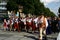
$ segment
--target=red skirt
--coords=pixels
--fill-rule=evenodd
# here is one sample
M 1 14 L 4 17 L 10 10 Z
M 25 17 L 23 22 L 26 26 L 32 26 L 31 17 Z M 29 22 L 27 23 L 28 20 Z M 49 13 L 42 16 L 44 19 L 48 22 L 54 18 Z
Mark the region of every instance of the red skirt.
M 4 25 L 2 26 L 7 27 L 7 25 L 4 21 Z
M 37 29 L 36 28 L 36 24 L 35 26 L 34 22 L 31 22 L 32 31 L 33 30 Z
M 18 24 L 16 22 L 14 25 L 15 30 L 16 29 L 18 28 Z

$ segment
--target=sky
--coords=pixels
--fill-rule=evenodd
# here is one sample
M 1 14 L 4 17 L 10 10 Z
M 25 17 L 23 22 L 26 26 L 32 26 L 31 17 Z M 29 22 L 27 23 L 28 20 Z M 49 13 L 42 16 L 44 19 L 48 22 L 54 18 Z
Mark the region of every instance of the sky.
M 57 15 L 58 15 L 58 10 L 60 6 L 60 0 L 40 0 L 43 4 L 44 2 L 45 7 L 47 7 L 53 12 Z

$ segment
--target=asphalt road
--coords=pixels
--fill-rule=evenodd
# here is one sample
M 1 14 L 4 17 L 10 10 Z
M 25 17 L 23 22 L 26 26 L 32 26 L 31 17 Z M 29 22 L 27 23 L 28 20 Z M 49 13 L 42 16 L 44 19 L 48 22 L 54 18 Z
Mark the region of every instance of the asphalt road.
M 19 32 L 15 31 L 17 32 L 10 31 L 12 32 L 8 31 L 4 31 L 2 30 L 3 28 L 2 24 L 0 24 L 0 40 L 38 40 L 38 36 L 40 36 L 36 33 L 31 34 L 33 33 L 29 33 L 22 31 L 24 32 Z M 58 33 L 54 33 L 56 34 L 53 33 L 49 35 L 47 35 L 47 40 L 58 40 L 56 38 L 58 37 Z

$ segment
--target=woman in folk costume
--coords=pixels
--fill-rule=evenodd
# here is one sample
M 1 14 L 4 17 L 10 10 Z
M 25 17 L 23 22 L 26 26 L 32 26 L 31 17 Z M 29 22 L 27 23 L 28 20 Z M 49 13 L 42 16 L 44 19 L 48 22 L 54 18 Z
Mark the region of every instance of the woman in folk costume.
M 8 19 L 7 24 L 8 30 L 10 30 L 10 21 Z
M 14 27 L 15 19 L 13 16 L 12 21 L 13 24 L 12 25 L 13 32 L 14 31 Z
M 39 21 L 39 30 L 40 32 L 39 36 L 39 40 L 43 40 L 43 34 L 46 40 L 46 19 L 43 14 L 42 16 L 41 14 L 41 17 Z
M 24 24 L 25 28 L 24 26 L 26 32 L 26 18 L 24 18 Z
M 28 16 L 26 19 L 26 31 L 28 32 L 30 28 L 31 24 L 31 19 L 30 21 Z
M 14 27 L 14 31 L 18 30 L 18 32 L 20 32 L 19 27 L 18 17 L 15 21 Z
M 14 26 L 14 30 L 15 32 L 17 28 L 17 24 L 15 20 Z
M 38 28 L 38 17 L 33 20 L 35 24 L 37 30 Z
M 23 30 L 25 26 L 24 23 L 24 18 L 21 18 L 20 24 L 21 32 Z
M 24 18 L 20 21 L 22 21 L 22 24 L 21 24 L 24 30 L 25 29 L 26 31 L 26 18 Z
M 29 30 L 31 30 L 32 26 L 31 28 L 31 23 L 32 19 L 31 16 L 28 20 L 29 24 Z
M 19 28 L 18 26 L 19 30 L 19 33 L 21 31 L 21 27 L 20 22 L 21 24 L 21 20 L 22 19 L 18 18 L 18 22 Z
M 7 28 L 7 22 L 5 18 L 4 20 L 4 24 L 3 22 L 4 30 L 5 32 Z
M 12 19 L 10 19 L 10 31 L 12 31 L 12 27 L 13 23 Z
M 17 29 L 19 33 L 20 31 L 19 22 L 17 20 Z
M 36 28 L 35 22 L 33 17 L 32 19 L 31 24 L 32 29 L 32 33 L 34 33 Z

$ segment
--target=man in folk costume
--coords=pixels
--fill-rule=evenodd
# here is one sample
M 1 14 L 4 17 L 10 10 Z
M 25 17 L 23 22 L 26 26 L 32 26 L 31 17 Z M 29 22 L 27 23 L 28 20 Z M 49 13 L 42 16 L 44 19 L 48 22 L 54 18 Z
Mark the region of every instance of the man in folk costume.
M 44 18 L 44 15 L 41 15 L 39 22 L 39 30 L 40 34 L 39 35 L 39 40 L 43 40 L 43 33 L 45 38 L 46 36 L 46 27 L 47 29 L 46 20 L 47 20 L 45 16 Z

